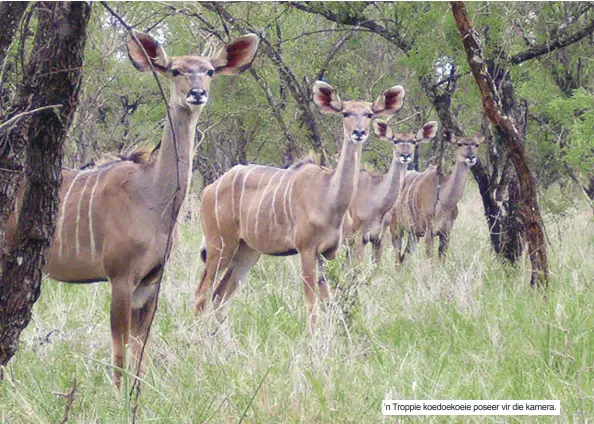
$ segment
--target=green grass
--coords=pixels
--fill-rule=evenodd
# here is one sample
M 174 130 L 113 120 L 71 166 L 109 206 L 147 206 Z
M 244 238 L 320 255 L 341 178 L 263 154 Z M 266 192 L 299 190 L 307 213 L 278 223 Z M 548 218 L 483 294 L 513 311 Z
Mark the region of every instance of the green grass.
M 594 292 L 594 225 L 587 208 L 566 210 L 563 217 L 545 215 L 550 240 L 549 255 L 551 274 L 550 287 L 545 296 L 529 288 L 529 264 L 524 260 L 513 270 L 495 259 L 490 247 L 479 196 L 474 187 L 470 185 L 455 226 L 449 255 L 444 266 L 425 258 L 421 248 L 396 273 L 391 248 L 387 248 L 379 270 L 367 264 L 350 271 L 340 262 L 330 265 L 330 273 L 340 280 L 358 278 L 359 304 L 347 329 L 336 306 L 328 306 L 321 315 L 314 335 L 309 334 L 297 258 L 263 258 L 251 273 L 250 282 L 236 294 L 229 313 L 237 348 L 232 353 L 214 331 L 218 328 L 212 312 L 195 319 L 191 309 L 193 292 L 203 265 L 199 262 L 200 231 L 197 222 L 184 225 L 182 242 L 169 267 L 163 286 L 138 411 L 138 422 L 189 423 L 209 422 L 220 423 L 246 422 L 329 423 L 397 422 L 395 418 L 381 418 L 381 399 L 561 399 L 561 418 L 527 417 L 442 417 L 406 419 L 402 422 L 580 422 L 594 418 Z M 0 421 L 10 423 L 57 423 L 63 418 L 65 399 L 55 394 L 68 392 L 74 378 L 79 382 L 69 422 L 84 423 L 124 423 L 131 420 L 134 402 L 115 391 L 110 379 L 109 284 L 67 285 L 46 280 L 30 326 L 23 333 L 20 350 L 7 369 L 0 391 Z

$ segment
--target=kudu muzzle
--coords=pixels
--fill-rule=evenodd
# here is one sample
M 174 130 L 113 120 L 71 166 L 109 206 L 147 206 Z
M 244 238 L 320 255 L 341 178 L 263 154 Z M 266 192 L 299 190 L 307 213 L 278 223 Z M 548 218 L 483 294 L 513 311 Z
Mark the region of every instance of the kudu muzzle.
M 351 138 L 355 144 L 362 143 L 367 139 L 367 132 L 364 130 L 353 130 L 351 137 Z
M 412 160 L 412 154 L 408 154 L 402 153 L 400 156 L 399 161 L 403 164 L 407 164 L 411 162 Z
M 477 157 L 473 154 L 468 154 L 466 157 L 465 161 L 469 166 L 473 166 L 475 165 L 477 161 Z
M 207 103 L 208 99 L 208 95 L 205 89 L 196 89 L 194 88 L 189 91 L 187 98 L 186 96 L 186 102 L 190 104 L 197 105 L 203 105 Z

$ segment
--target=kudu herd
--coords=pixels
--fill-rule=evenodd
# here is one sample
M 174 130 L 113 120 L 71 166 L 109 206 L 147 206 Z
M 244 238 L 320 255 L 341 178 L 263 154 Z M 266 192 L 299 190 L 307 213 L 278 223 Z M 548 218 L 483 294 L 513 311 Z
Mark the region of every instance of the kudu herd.
M 409 233 L 406 251 L 411 251 L 418 237 L 425 237 L 428 253 L 434 236 L 438 234 L 440 259 L 446 253 L 451 229 L 458 212 L 457 204 L 463 193 L 470 166 L 475 165 L 480 136 L 451 138 L 457 145 L 457 162 L 452 174 L 443 178 L 434 166 L 422 173 L 407 170 L 418 144 L 430 141 L 437 134 L 437 122 L 428 122 L 416 133 L 395 133 L 385 121 L 375 119 L 394 115 L 403 105 L 406 90 L 400 85 L 382 91 L 373 103 L 362 100 L 343 101 L 331 85 L 318 80 L 312 87 L 313 102 L 322 113 L 342 117 L 344 136 L 338 162 L 333 170 L 309 161 L 299 162 L 285 169 L 259 165 L 236 165 L 203 189 L 201 203 L 201 219 L 204 236 L 201 254 L 205 268 L 195 292 L 195 310 L 202 313 L 210 296 L 217 318 L 223 325 L 225 305 L 262 254 L 276 256 L 299 255 L 310 328 L 316 323 L 317 298 L 328 299 L 329 291 L 325 279 L 316 280 L 316 263 L 323 259 L 335 259 L 343 240 L 347 239 L 354 248 L 354 258 L 361 261 L 364 244 L 373 243 L 375 262 L 381 262 L 381 238 L 390 231 L 398 262 L 402 261 L 401 243 L 404 232 Z M 157 297 L 157 288 L 169 255 L 177 217 L 190 185 L 195 133 L 200 114 L 208 99 L 211 80 L 218 75 L 236 75 L 246 70 L 253 62 L 259 43 L 257 35 L 245 35 L 229 43 L 213 58 L 197 56 L 168 57 L 163 48 L 149 35 L 137 31 L 127 45 L 130 61 L 141 72 L 153 71 L 171 81 L 171 92 L 160 147 L 151 153 L 141 152 L 85 170 L 64 170 L 56 229 L 47 257 L 45 271 L 50 278 L 71 283 L 111 282 L 111 323 L 115 385 L 120 388 L 126 348 L 130 344 L 131 362 L 143 376 L 142 352 L 147 343 Z M 377 176 L 361 168 L 361 158 L 371 127 L 378 138 L 392 144 L 392 159 L 386 175 Z M 21 192 L 7 226 L 7 242 L 12 244 L 22 198 Z

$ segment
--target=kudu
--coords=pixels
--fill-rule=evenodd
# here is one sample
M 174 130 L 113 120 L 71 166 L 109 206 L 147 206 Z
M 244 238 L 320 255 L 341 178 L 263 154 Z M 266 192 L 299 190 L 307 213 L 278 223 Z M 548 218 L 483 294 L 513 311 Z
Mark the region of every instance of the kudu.
M 387 212 L 392 208 L 398 196 L 409 163 L 413 158 L 417 143 L 429 141 L 435 137 L 437 130 L 437 123 L 433 121 L 424 124 L 417 134 L 407 133 L 394 133 L 387 123 L 377 119 L 373 124 L 375 136 L 392 143 L 392 160 L 387 173 L 382 176 L 376 176 L 365 170 L 361 170 L 358 183 L 356 195 L 349 208 L 349 214 L 352 220 L 352 224 L 348 230 L 351 234 L 350 239 L 350 244 L 354 244 L 353 256 L 356 261 L 361 261 L 364 247 L 370 241 L 373 247 L 375 262 L 379 264 L 381 260 L 381 244 L 383 236 L 382 219 Z
M 134 32 L 142 47 L 133 40 L 128 42 L 128 54 L 133 65 L 142 72 L 153 70 L 171 81 L 172 87 L 169 103 L 171 122 L 166 116 L 161 145 L 153 160 L 139 160 L 137 154 L 130 160 L 120 160 L 82 171 L 64 170 L 56 229 L 47 257 L 45 271 L 52 279 L 72 283 L 111 282 L 111 327 L 113 347 L 114 383 L 119 388 L 121 384 L 121 370 L 124 366 L 124 352 L 129 340 L 133 364 L 143 373 L 140 355 L 144 344 L 148 342 L 148 331 L 156 303 L 156 288 L 165 264 L 166 249 L 177 214 L 186 196 L 190 179 L 196 127 L 201 110 L 207 101 L 211 79 L 216 75 L 236 75 L 248 68 L 254 58 L 260 39 L 254 35 L 243 36 L 226 45 L 215 58 L 196 56 L 168 57 L 163 48 L 148 34 Z M 16 223 L 14 214 L 9 223 L 9 233 L 12 237 Z
M 411 171 L 405 177 L 401 193 L 387 219 L 391 219 L 390 225 L 392 240 L 397 256 L 397 264 L 403 261 L 405 253 L 409 253 L 414 249 L 419 238 L 424 237 L 426 245 L 426 254 L 431 257 L 433 246 L 433 239 L 436 234 L 439 238 L 439 259 L 443 262 L 448 247 L 450 232 L 458 213 L 458 204 L 463 194 L 470 169 L 477 161 L 476 153 L 483 136 L 479 133 L 471 137 L 461 137 L 451 136 L 451 142 L 456 145 L 456 162 L 453 172 L 448 176 L 439 176 L 437 167 L 432 166 L 422 173 Z M 408 231 L 408 240 L 405 252 L 401 252 L 404 231 Z
M 342 101 L 333 87 L 319 80 L 313 86 L 313 101 L 323 113 L 343 116 L 344 141 L 336 169 L 331 170 L 312 163 L 303 162 L 286 169 L 254 165 L 234 167 L 204 189 L 201 202 L 202 220 L 205 238 L 203 257 L 207 264 L 195 294 L 196 312 L 201 312 L 205 305 L 207 291 L 220 272 L 226 271 L 211 293 L 218 320 L 223 322 L 222 308 L 262 254 L 276 256 L 300 254 L 303 282 L 311 329 L 316 321 L 315 302 L 317 285 L 320 297 L 328 297 L 328 288 L 324 282 L 316 283 L 316 259 L 320 256 L 329 259 L 334 259 L 341 243 L 343 220 L 356 190 L 362 147 L 368 137 L 371 120 L 375 117 L 391 115 L 401 108 L 405 91 L 400 85 L 386 90 L 372 103 L 360 100 Z

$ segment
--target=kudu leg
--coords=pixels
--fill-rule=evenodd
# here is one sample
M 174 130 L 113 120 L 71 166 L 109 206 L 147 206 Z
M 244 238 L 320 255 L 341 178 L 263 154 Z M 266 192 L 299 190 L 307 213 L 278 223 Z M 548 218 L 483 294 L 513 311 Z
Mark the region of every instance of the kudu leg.
M 223 337 L 228 345 L 233 345 L 230 325 L 227 315 L 226 305 L 231 298 L 238 287 L 240 282 L 244 282 L 250 270 L 257 262 L 260 256 L 260 253 L 252 249 L 243 242 L 241 242 L 225 274 L 213 292 L 213 304 L 215 311 L 215 315 L 221 326 Z
M 439 246 L 438 250 L 439 258 L 440 262 L 445 262 L 445 256 L 447 252 L 449 245 L 449 233 L 440 232 L 438 235 L 439 237 Z
M 376 265 L 380 265 L 381 261 L 382 253 L 382 240 L 383 239 L 379 238 L 372 241 L 373 252 L 374 262 Z
M 424 236 L 425 241 L 426 257 L 431 258 L 433 254 L 433 250 L 434 242 L 433 243 L 434 236 L 433 229 L 431 225 L 428 225 L 428 226 L 425 233 L 425 238 Z
M 131 291 L 132 283 L 127 279 L 116 279 L 111 282 L 112 287 L 111 310 L 111 324 L 113 355 L 113 364 L 115 368 L 113 372 L 113 377 L 114 383 L 118 390 L 121 389 L 121 379 L 124 366 L 125 351 L 129 342 L 129 338 L 131 322 Z
M 392 229 L 391 234 L 392 240 L 392 244 L 394 248 L 396 257 L 396 266 L 400 265 L 404 259 L 404 255 L 402 252 L 402 243 L 404 235 L 404 229 L 398 228 L 394 228 L 396 229 Z
M 326 263 L 324 259 L 321 255 L 317 255 L 318 271 L 319 276 L 317 284 L 318 284 L 318 289 L 321 299 L 325 301 L 329 299 L 330 295 L 327 280 L 325 275 L 325 271 Z
M 317 317 L 316 304 L 316 295 L 315 291 L 316 277 L 316 256 L 315 252 L 308 251 L 304 251 L 300 253 L 302 269 L 303 286 L 305 294 L 310 326 L 310 330 L 313 331 Z
M 363 241 L 363 234 L 359 232 L 355 237 L 354 244 L 354 250 L 353 254 L 354 260 L 356 263 L 360 264 L 363 260 L 364 249 L 365 245 Z
M 406 247 L 405 247 L 404 251 L 400 257 L 400 262 L 403 262 L 407 254 L 408 255 L 413 254 L 417 247 L 419 237 L 412 231 L 408 231 L 408 235 Z
M 143 378 L 145 371 L 145 365 L 148 345 L 150 341 L 150 336 L 149 332 L 156 305 L 157 297 L 157 281 L 153 282 L 147 283 L 136 288 L 132 295 L 132 300 L 131 333 L 132 337 L 131 344 L 131 361 L 132 371 L 139 378 Z
M 195 291 L 195 313 L 199 314 L 203 312 L 206 302 L 206 295 L 220 273 L 226 269 L 232 258 L 238 246 L 237 244 L 227 244 L 222 241 L 218 243 L 206 246 L 207 255 L 206 260 L 206 265 L 199 283 Z

